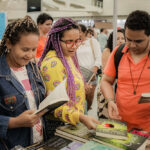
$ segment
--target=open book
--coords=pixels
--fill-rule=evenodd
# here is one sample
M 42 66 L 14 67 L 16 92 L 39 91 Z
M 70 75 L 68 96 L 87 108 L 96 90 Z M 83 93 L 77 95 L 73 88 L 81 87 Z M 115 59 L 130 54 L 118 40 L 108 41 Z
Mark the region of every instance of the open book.
M 34 114 L 36 114 L 46 109 L 47 111 L 56 109 L 58 107 L 69 101 L 69 98 L 66 91 L 66 79 L 63 81 L 51 92 L 50 93 L 44 100 L 40 103 L 39 108 Z

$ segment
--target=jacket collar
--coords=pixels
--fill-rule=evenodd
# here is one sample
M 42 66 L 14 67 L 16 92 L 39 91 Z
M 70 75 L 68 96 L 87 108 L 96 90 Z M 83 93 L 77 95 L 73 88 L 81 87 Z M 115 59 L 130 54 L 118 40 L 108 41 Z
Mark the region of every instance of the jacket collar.
M 2 55 L 1 57 L 0 55 L 0 76 L 7 76 L 11 74 L 11 71 L 9 66 L 6 60 L 6 55 Z

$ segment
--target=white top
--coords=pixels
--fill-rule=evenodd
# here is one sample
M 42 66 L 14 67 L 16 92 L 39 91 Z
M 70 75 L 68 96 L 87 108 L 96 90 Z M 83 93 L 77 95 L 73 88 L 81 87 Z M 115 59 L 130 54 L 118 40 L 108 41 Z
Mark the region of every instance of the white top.
M 11 70 L 19 82 L 20 82 L 24 89 L 25 89 L 29 104 L 30 108 L 30 109 L 35 110 L 37 110 L 37 108 L 33 92 L 32 91 L 32 90 L 29 80 L 27 72 L 26 67 L 20 67 L 22 68 L 15 69 L 11 68 Z M 42 125 L 42 123 L 40 119 L 39 120 L 34 126 L 33 129 L 33 142 L 35 143 L 40 141 L 43 140 Z
M 100 67 L 102 63 L 101 62 L 101 54 L 100 45 L 98 41 L 94 38 L 90 38 L 90 39 L 85 40 L 77 50 L 77 56 L 79 63 L 79 65 L 88 69 L 92 71 L 93 67 L 95 66 Z M 94 51 L 95 59 L 94 58 L 91 45 L 90 42 L 91 39 L 92 41 Z

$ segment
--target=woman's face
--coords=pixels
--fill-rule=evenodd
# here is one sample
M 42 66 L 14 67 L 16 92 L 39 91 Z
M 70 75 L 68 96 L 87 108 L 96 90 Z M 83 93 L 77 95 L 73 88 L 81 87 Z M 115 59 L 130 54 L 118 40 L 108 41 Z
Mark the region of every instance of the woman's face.
M 91 33 L 87 33 L 87 37 L 90 38 L 92 38 L 93 35 Z
M 117 46 L 119 46 L 124 43 L 125 43 L 125 38 L 123 33 L 121 32 L 117 32 Z
M 38 26 L 41 33 L 42 32 L 44 34 L 46 34 L 51 30 L 52 24 L 53 23 L 52 20 L 46 20 L 43 24 L 39 24 Z
M 60 43 L 64 56 L 68 57 L 69 56 L 74 56 L 76 52 L 76 51 L 79 46 L 81 42 L 80 38 L 79 31 L 78 29 L 70 29 L 72 30 L 67 30 L 65 31 L 63 36 L 60 41 Z
M 36 51 L 38 45 L 39 37 L 37 34 L 29 33 L 31 34 L 23 35 L 22 35 L 19 42 L 18 42 L 14 45 L 12 45 L 8 40 L 7 44 L 7 48 L 11 51 L 8 53 L 7 52 L 7 56 L 6 56 L 8 64 L 9 64 L 9 66 L 18 68 L 26 65 L 30 62 L 29 61 L 35 57 Z

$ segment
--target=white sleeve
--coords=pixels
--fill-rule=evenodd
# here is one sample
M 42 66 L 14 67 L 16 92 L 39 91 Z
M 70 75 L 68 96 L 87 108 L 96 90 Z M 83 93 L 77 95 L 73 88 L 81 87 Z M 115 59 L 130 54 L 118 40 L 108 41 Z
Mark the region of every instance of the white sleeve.
M 96 39 L 92 38 L 93 50 L 94 48 L 95 61 L 94 66 L 100 67 L 102 64 L 102 57 L 100 45 L 98 41 Z

